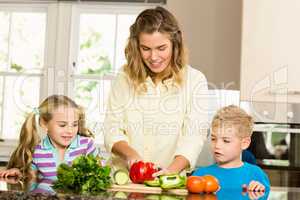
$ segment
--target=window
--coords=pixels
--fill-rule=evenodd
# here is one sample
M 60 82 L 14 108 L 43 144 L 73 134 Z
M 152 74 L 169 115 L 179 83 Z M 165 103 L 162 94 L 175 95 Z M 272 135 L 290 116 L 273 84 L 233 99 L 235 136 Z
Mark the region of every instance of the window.
M 72 65 L 72 85 L 73 90 L 69 91 L 74 98 L 78 103 L 86 108 L 88 125 L 96 135 L 96 142 L 103 142 L 103 125 L 106 103 L 111 83 L 116 73 L 125 62 L 124 49 L 129 33 L 129 27 L 134 21 L 138 13 L 145 8 L 119 7 L 111 8 L 102 6 L 98 8 L 86 7 L 75 7 L 73 11 L 76 24 L 73 24 L 73 40 L 72 44 L 76 44 L 75 49 L 73 46 Z
M 38 106 L 42 99 L 52 94 L 64 94 L 73 98 L 76 102 L 85 107 L 87 114 L 88 127 L 96 134 L 96 142 L 103 143 L 102 131 L 106 101 L 111 83 L 116 73 L 125 62 L 124 49 L 129 32 L 129 27 L 133 22 L 139 12 L 147 7 L 135 4 L 129 5 L 106 4 L 102 5 L 98 4 L 56 3 L 45 3 L 41 5 L 30 4 L 22 5 L 8 5 L 1 3 L 0 14 L 0 100 L 0 138 L 9 139 L 18 139 L 21 125 L 24 121 L 27 113 L 32 111 L 34 107 Z
M 29 9 L 25 7 L 21 8 L 17 6 L 16 7 L 8 6 L 1 6 L 0 13 L 0 84 L 0 90 L 1 94 L 0 101 L 0 129 L 2 138 L 12 139 L 17 137 L 20 130 L 20 125 L 24 120 L 26 115 L 34 106 L 38 105 L 43 74 L 44 64 L 46 33 L 47 7 L 32 7 Z

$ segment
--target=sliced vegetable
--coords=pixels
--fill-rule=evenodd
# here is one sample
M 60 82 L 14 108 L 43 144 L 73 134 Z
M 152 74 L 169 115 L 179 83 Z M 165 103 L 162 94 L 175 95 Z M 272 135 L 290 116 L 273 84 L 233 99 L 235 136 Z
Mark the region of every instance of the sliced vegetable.
M 161 194 L 160 200 L 184 200 L 185 198 L 186 197 L 182 197 L 174 195 L 169 195 L 163 194 L 162 196 Z
M 182 179 L 178 174 L 173 174 L 175 175 L 164 175 L 159 177 L 160 181 L 160 185 L 162 189 L 170 189 L 179 188 L 185 184 L 185 183 Z
M 160 186 L 160 182 L 159 178 L 156 178 L 153 180 L 144 181 L 144 184 L 151 187 L 159 187 Z
M 149 194 L 144 198 L 147 200 L 160 200 L 160 195 L 158 194 Z
M 114 198 L 123 199 L 127 199 L 128 196 L 125 192 L 119 191 L 114 194 Z
M 116 184 L 121 185 L 127 184 L 129 181 L 129 176 L 127 171 L 122 169 L 120 169 L 115 172 L 113 178 L 114 176 L 114 180 Z
M 155 178 L 151 175 L 157 171 L 157 170 L 154 165 L 154 163 L 148 162 L 138 161 L 131 166 L 129 174 L 130 178 L 131 179 L 133 183 L 142 183 L 147 180 L 152 180 Z

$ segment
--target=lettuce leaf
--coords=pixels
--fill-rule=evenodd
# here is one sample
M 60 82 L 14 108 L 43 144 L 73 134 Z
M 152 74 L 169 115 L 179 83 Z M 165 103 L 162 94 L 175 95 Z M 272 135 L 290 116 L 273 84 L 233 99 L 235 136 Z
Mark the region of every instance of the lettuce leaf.
M 54 182 L 53 188 L 59 191 L 69 192 L 73 193 L 82 194 L 96 194 L 105 191 L 110 187 L 112 182 L 110 175 L 111 168 L 108 166 L 101 166 L 100 158 L 96 158 L 91 155 L 86 156 L 81 156 L 77 158 L 73 161 L 72 166 L 68 166 L 67 164 L 63 163 L 59 165 L 57 172 L 57 181 Z

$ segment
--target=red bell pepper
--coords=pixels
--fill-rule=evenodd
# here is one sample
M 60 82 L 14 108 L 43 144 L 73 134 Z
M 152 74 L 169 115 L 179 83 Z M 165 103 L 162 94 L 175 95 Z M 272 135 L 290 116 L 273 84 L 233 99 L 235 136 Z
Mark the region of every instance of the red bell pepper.
M 138 161 L 131 166 L 129 176 L 133 183 L 142 183 L 147 180 L 152 180 L 155 178 L 151 176 L 153 175 L 152 174 L 158 171 L 155 167 L 154 164 L 155 163 L 148 162 Z

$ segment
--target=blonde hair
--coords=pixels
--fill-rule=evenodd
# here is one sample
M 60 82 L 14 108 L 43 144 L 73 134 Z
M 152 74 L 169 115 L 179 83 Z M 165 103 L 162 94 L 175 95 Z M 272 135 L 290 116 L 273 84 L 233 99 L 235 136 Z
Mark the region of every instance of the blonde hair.
M 164 34 L 167 34 L 172 44 L 172 56 L 169 67 L 163 72 L 165 73 L 159 75 L 161 80 L 163 81 L 169 78 L 173 78 L 178 85 L 182 85 L 183 74 L 182 73 L 182 69 L 184 69 L 187 64 L 187 56 L 186 51 L 184 45 L 182 34 L 178 23 L 175 17 L 167 10 L 161 7 L 157 7 L 152 9 L 147 9 L 140 13 L 130 28 L 130 34 L 127 45 L 125 49 L 125 56 L 127 60 L 127 63 L 124 67 L 124 72 L 128 75 L 134 86 L 134 88 L 141 88 L 146 92 L 145 81 L 148 76 L 155 77 L 155 75 L 146 65 L 143 61 L 140 51 L 139 42 L 139 37 L 141 33 L 153 33 L 157 31 Z M 142 84 L 144 84 L 143 87 L 138 87 Z
M 23 175 L 29 174 L 31 166 L 32 159 L 32 155 L 35 147 L 41 140 L 40 136 L 38 132 L 39 127 L 38 123 L 42 120 L 47 123 L 52 119 L 52 112 L 59 107 L 62 106 L 70 107 L 75 109 L 79 116 L 78 134 L 89 137 L 94 135 L 86 128 L 85 121 L 85 114 L 83 108 L 78 105 L 72 100 L 66 96 L 60 95 L 52 95 L 45 99 L 36 110 L 38 112 L 30 112 L 22 126 L 19 139 L 19 143 L 17 147 L 11 156 L 7 166 L 8 169 L 12 168 L 16 168 L 20 169 Z M 38 116 L 38 120 L 34 119 Z
M 249 137 L 252 135 L 253 127 L 254 122 L 252 117 L 249 115 L 242 109 L 237 106 L 233 105 L 232 105 L 221 108 L 221 109 L 217 112 L 212 121 L 212 130 L 214 130 L 217 128 L 232 126 L 236 128 L 238 136 L 241 137 Z

